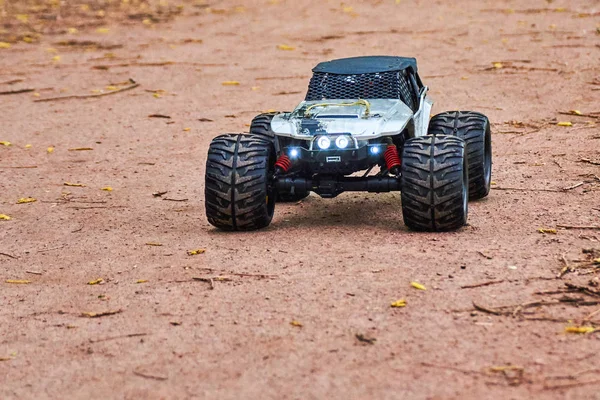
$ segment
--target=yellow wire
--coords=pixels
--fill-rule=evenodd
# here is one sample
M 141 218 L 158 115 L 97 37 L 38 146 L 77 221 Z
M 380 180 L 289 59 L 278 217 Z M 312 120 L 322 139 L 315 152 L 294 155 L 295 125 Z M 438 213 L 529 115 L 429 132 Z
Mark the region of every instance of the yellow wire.
M 349 107 L 354 106 L 361 105 L 365 107 L 365 111 L 364 118 L 367 118 L 370 114 L 370 104 L 368 100 L 360 99 L 352 103 L 320 103 L 314 104 L 308 107 L 305 111 L 304 116 L 308 117 L 310 112 L 313 108 L 334 106 Z

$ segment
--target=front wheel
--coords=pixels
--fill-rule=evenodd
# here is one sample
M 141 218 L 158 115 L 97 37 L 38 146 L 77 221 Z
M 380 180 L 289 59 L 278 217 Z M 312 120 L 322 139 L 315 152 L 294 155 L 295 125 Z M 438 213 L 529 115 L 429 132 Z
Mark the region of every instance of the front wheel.
M 206 213 L 209 223 L 222 230 L 237 231 L 246 231 L 259 229 L 268 226 L 273 218 L 275 202 L 275 193 L 271 184 L 271 178 L 274 172 L 275 152 L 272 143 L 258 136 L 237 134 L 226 134 L 214 138 L 209 147 L 205 177 L 205 201 Z
M 412 138 L 406 141 L 403 148 L 401 172 L 402 173 L 401 188 L 402 211 L 405 225 L 413 230 L 422 231 L 449 231 L 458 229 L 466 224 L 468 212 L 468 164 L 465 154 L 465 142 L 461 139 L 453 136 L 441 135 Z

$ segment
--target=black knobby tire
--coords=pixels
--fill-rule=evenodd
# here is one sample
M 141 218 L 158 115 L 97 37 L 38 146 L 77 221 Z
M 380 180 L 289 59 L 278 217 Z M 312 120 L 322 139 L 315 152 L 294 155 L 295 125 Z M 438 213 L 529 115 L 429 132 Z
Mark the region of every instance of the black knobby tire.
M 277 112 L 270 112 L 257 115 L 254 119 L 253 119 L 249 130 L 251 134 L 260 136 L 272 141 L 275 139 L 275 135 L 271 129 L 271 121 L 275 115 L 280 114 Z M 301 200 L 307 197 L 310 192 L 305 190 L 303 191 L 295 191 L 294 193 L 283 191 L 279 191 L 277 194 L 278 201 L 285 202 L 293 202 Z
M 237 134 L 226 134 L 214 138 L 210 145 L 207 158 L 205 180 L 205 202 L 206 214 L 209 222 L 216 227 L 224 230 L 243 231 L 260 229 L 269 225 L 273 217 L 275 201 L 275 193 L 269 182 L 274 171 L 275 153 L 272 143 L 258 136 Z
M 429 135 L 451 135 L 456 136 L 462 139 L 466 142 L 466 149 L 469 167 L 469 187 L 470 199 L 474 200 L 486 197 L 490 193 L 492 164 L 492 152 L 490 124 L 488 118 L 481 113 L 468 111 L 453 111 L 437 114 L 431 119 L 429 125 Z
M 466 223 L 468 211 L 468 163 L 465 157 L 465 142 L 461 139 L 453 136 L 440 135 L 412 138 L 406 141 L 403 147 L 401 173 L 402 171 L 401 191 L 402 207 L 404 222 L 410 229 L 421 231 L 446 231 L 455 230 L 461 227 Z

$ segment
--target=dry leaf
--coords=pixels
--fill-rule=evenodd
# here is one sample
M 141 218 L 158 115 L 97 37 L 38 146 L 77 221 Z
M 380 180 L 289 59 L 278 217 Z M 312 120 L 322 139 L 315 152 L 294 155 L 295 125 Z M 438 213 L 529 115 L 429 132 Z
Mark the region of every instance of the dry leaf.
M 31 148 L 32 146 L 32 144 L 26 144 L 24 147 L 27 149 Z
M 500 62 L 495 62 L 493 63 L 492 64 L 494 69 L 499 69 L 503 68 L 503 64 Z
M 149 281 L 145 279 L 139 279 L 141 280 L 137 280 L 136 283 L 139 284 L 146 283 Z
M 0 49 L 7 49 L 11 47 L 11 44 L 6 42 L 0 42 Z
M 0 220 L 10 220 L 13 219 L 9 216 L 4 214 L 0 214 Z
M 596 264 L 600 264 L 600 258 L 597 258 L 593 260 L 593 263 Z
M 79 187 L 85 187 L 86 185 L 79 183 L 64 182 L 64 186 Z
M 90 147 L 79 147 L 77 148 L 69 148 L 68 151 L 91 151 L 94 149 Z
M 106 191 L 113 191 L 113 188 L 109 186 L 107 186 L 102 188 L 101 189 L 101 190 Z
M 156 242 L 148 242 L 144 244 L 147 244 L 145 245 L 152 246 L 164 246 L 160 243 Z
M 568 333 L 584 334 L 591 333 L 595 331 L 595 328 L 587 326 L 583 326 L 579 327 L 575 326 L 569 326 L 565 328 L 565 332 Z
M 411 282 L 411 286 L 419 290 L 426 290 L 426 287 L 423 285 L 417 282 Z
M 47 153 L 53 153 L 54 151 L 54 147 L 51 146 L 47 148 Z
M 557 126 L 566 127 L 571 127 L 573 124 L 571 122 L 567 121 L 562 121 L 557 123 Z
M 287 51 L 291 51 L 295 50 L 295 47 L 283 44 L 281 44 L 276 47 L 280 50 Z
M 240 85 L 240 82 L 236 81 L 226 81 L 222 82 L 222 85 L 225 86 L 235 86 Z
M 98 33 L 105 34 L 109 33 L 110 29 L 108 28 L 97 28 L 96 31 Z
M 14 284 L 29 284 L 32 282 L 28 280 L 17 280 L 9 279 L 5 281 L 7 282 L 5 283 Z
M 294 320 L 290 322 L 290 325 L 297 327 L 303 327 L 303 324 L 298 321 Z
M 207 251 L 204 249 L 198 249 L 194 250 L 188 250 L 187 253 L 189 255 L 194 255 L 203 254 Z
M 187 132 L 191 130 L 191 128 L 187 127 L 182 130 L 186 132 Z
M 98 279 L 90 281 L 86 284 L 90 285 L 96 285 L 104 282 L 103 278 L 98 278 Z
M 34 198 L 29 197 L 25 198 L 22 198 L 18 199 L 17 204 L 22 204 L 35 202 L 38 201 Z
M 546 234 L 557 234 L 557 230 L 552 228 L 540 228 L 539 227 L 538 232 Z
M 0 141 L 0 145 L 3 145 L 9 147 L 7 146 L 11 146 L 11 142 L 7 141 Z
M 578 110 L 570 110 L 569 113 L 576 115 L 582 115 L 582 112 Z
M 406 306 L 406 302 L 405 299 L 400 299 L 391 303 L 391 307 L 396 308 L 404 307 Z

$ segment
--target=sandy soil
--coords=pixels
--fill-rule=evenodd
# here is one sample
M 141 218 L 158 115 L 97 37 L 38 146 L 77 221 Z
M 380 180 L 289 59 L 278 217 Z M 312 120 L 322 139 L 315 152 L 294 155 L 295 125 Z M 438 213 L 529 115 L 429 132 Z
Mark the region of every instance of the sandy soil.
M 0 139 L 13 145 L 0 147 L 0 213 L 12 217 L 0 223 L 0 398 L 230 399 L 249 398 L 305 399 L 600 398 L 600 335 L 567 333 L 567 326 L 600 326 L 598 275 L 592 260 L 599 257 L 600 241 L 599 229 L 564 229 L 559 225 L 600 226 L 600 65 L 600 5 L 594 1 L 409 1 L 270 1 L 214 2 L 209 9 L 187 5 L 182 14 L 166 22 L 107 19 L 100 28 L 81 26 L 76 34 L 64 30 L 0 50 L 0 91 L 36 90 L 0 96 Z M 325 59 L 372 54 L 417 56 L 423 81 L 431 88 L 435 111 L 470 109 L 485 112 L 493 123 L 494 189 L 488 199 L 470 204 L 469 225 L 454 234 L 410 233 L 402 223 L 399 194 L 346 193 L 331 201 L 312 195 L 300 204 L 280 204 L 270 228 L 254 233 L 221 233 L 210 227 L 203 213 L 204 162 L 210 138 L 224 132 L 244 132 L 253 116 L 267 109 L 288 110 L 302 99 L 312 66 Z M 92 94 L 128 86 L 130 77 L 141 86 L 104 97 L 44 102 L 34 100 L 66 95 Z M 64 40 L 93 41 L 84 47 L 56 44 Z M 120 312 L 93 319 L 81 313 Z M 405 308 L 389 307 L 397 299 L 406 299 Z M 590 117 L 560 114 L 575 109 Z M 413 280 L 426 286 L 426 292 L 411 287 Z M 192 249 L 206 249 L 205 254 L 187 255 Z M 539 228 L 558 229 L 556 234 L 538 232 Z M 239 81 L 238 86 L 223 86 L 222 81 Z M 7 280 L 29 280 L 30 284 L 14 284 Z M 15 204 L 28 196 L 37 202 Z M 279 50 L 281 43 L 295 50 Z

